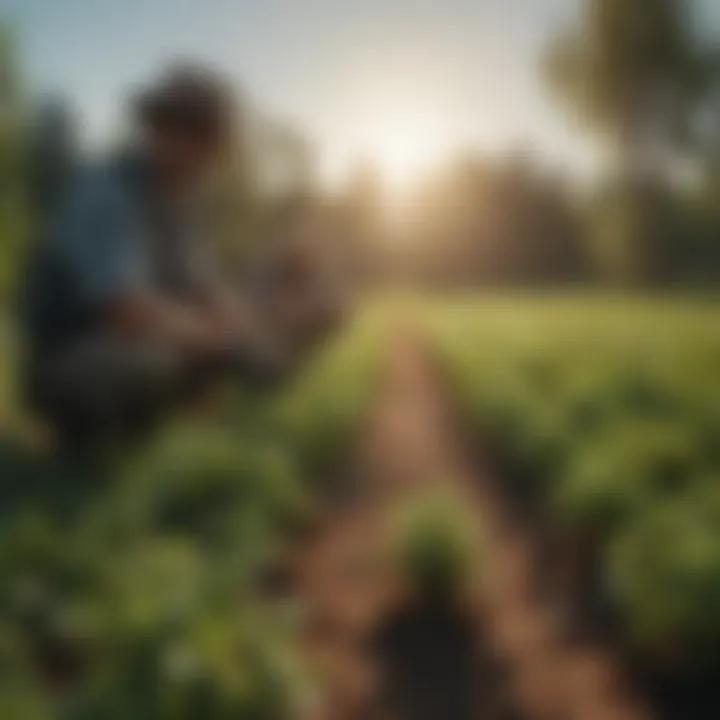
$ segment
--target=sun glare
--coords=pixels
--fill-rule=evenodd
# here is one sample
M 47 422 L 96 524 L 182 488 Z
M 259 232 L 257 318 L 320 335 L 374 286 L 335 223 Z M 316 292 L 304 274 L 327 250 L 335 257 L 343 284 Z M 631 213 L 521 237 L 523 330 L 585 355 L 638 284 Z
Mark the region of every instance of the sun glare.
M 373 64 L 363 63 L 358 71 L 349 72 L 335 93 L 328 96 L 326 107 L 332 122 L 325 136 L 330 138 L 328 163 L 332 170 L 329 176 L 341 181 L 353 168 L 354 164 L 369 162 L 376 168 L 383 182 L 396 198 L 409 190 L 456 148 L 462 134 L 459 130 L 464 99 L 453 85 L 451 72 L 428 63 L 416 52 L 408 52 L 407 56 L 383 55 Z
M 449 138 L 445 136 L 439 119 L 432 116 L 432 108 L 422 107 L 406 108 L 403 112 L 383 112 L 383 108 L 378 108 L 377 121 L 367 127 L 366 150 L 368 156 L 377 167 L 387 185 L 396 191 L 406 190 L 416 182 L 438 162 L 446 151 Z

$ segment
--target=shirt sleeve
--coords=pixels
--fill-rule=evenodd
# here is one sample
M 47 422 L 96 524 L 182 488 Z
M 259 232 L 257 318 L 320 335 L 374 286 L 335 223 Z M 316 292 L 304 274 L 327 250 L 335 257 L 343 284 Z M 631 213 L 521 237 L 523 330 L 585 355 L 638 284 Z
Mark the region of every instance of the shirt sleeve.
M 54 243 L 65 265 L 71 274 L 83 299 L 93 305 L 102 305 L 119 297 L 145 288 L 147 279 L 147 270 L 135 225 L 131 204 L 117 183 L 106 177 L 87 177 L 78 182 L 69 192 L 58 213 Z

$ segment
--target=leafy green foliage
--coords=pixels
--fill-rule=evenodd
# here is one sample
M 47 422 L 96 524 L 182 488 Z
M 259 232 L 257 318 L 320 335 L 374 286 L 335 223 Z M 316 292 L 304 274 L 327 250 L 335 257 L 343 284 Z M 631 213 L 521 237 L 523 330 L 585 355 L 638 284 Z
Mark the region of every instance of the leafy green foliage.
M 652 150 L 640 141 L 652 132 L 659 132 L 664 141 L 673 143 L 680 123 L 692 109 L 692 89 L 701 61 L 691 28 L 688 9 L 681 0 L 657 0 L 650 15 L 643 0 L 590 0 L 585 4 L 581 22 L 570 32 L 562 35 L 548 53 L 546 71 L 549 84 L 558 96 L 594 126 L 613 133 L 620 141 L 624 149 L 630 149 L 633 142 L 638 144 L 629 160 Z
M 347 441 L 362 424 L 369 397 L 373 397 L 382 361 L 383 343 L 389 332 L 388 318 L 395 313 L 379 303 L 360 315 L 346 334 L 311 362 L 304 372 L 283 394 L 277 407 L 279 431 L 293 443 L 309 476 L 321 475 L 348 452 Z
M 587 439 L 574 451 L 571 463 L 553 491 L 556 511 L 573 522 L 605 534 L 642 511 L 645 505 L 659 497 L 680 495 L 696 472 L 702 469 L 702 458 L 687 427 L 664 422 L 630 421 L 619 421 L 599 434 Z
M 412 589 L 424 600 L 441 601 L 453 598 L 465 589 L 480 569 L 479 542 L 471 516 L 459 499 L 448 493 L 432 493 L 401 508 L 396 521 L 393 554 L 402 576 L 406 579 Z
M 357 432 L 371 389 L 384 326 L 372 312 L 345 336 L 323 350 L 288 387 L 276 393 L 228 390 L 227 397 L 210 418 L 177 421 L 130 457 L 116 458 L 112 465 L 80 468 L 42 457 L 17 442 L 0 445 L 0 471 L 5 512 L 0 527 L 0 706 L 3 716 L 45 720 L 143 719 L 152 720 L 198 720 L 202 719 L 271 720 L 293 716 L 312 696 L 313 680 L 295 655 L 294 620 L 281 605 L 262 598 L 262 577 L 284 551 L 290 530 L 319 500 L 310 470 L 336 460 Z
M 20 93 L 19 73 L 16 61 L 14 44 L 9 30 L 0 23 L 0 300 L 6 300 L 17 278 L 16 261 L 22 252 L 27 230 L 27 219 L 24 212 L 25 192 L 23 180 L 25 176 L 23 99 Z
M 608 153 L 613 174 L 597 194 L 588 218 L 589 238 L 598 268 L 612 280 L 631 284 L 703 277 L 707 272 L 696 266 L 698 255 L 702 256 L 701 266 L 714 259 L 713 243 L 703 238 L 702 226 L 712 222 L 707 212 L 692 208 L 687 196 L 673 185 L 673 171 L 691 155 L 712 174 L 717 144 L 711 133 L 697 132 L 697 118 L 709 112 L 714 114 L 719 76 L 716 51 L 701 39 L 693 23 L 693 4 L 678 0 L 655 0 L 650 13 L 645 0 L 585 0 L 580 18 L 570 30 L 560 33 L 545 55 L 544 74 L 548 86 L 561 105 L 593 131 L 602 151 Z
M 675 501 L 652 504 L 621 532 L 610 545 L 608 555 L 608 579 L 625 614 L 628 631 L 634 640 L 643 647 L 655 650 L 687 652 L 688 647 L 703 654 L 705 660 L 712 660 L 720 641 L 720 623 L 716 612 L 720 599 L 720 532 L 716 521 L 700 498 L 691 496 L 679 503 Z
M 714 608 L 719 601 L 720 513 L 718 422 L 720 390 L 720 314 L 714 301 L 568 297 L 553 298 L 474 300 L 422 306 L 449 382 L 467 419 L 489 439 L 517 474 L 520 485 L 533 494 L 551 524 L 561 523 L 597 540 L 604 578 L 626 622 L 629 638 L 644 648 L 673 649 L 688 660 L 716 655 L 720 641 Z

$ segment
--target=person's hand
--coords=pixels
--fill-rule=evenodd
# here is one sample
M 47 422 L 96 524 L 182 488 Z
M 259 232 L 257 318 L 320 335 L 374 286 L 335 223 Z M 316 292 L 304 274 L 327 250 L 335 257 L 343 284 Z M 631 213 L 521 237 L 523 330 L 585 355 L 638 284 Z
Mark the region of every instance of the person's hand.
M 325 340 L 342 325 L 345 318 L 345 311 L 343 305 L 337 296 L 329 293 L 308 291 L 301 294 L 288 293 L 277 302 L 275 315 L 279 331 L 287 340 L 290 345 L 300 351 L 307 351 Z
M 272 342 L 265 338 L 257 338 L 253 341 L 245 340 L 239 341 L 229 348 L 225 358 L 227 369 L 234 376 L 253 384 L 257 384 L 265 386 L 278 384 L 288 375 L 291 363 L 288 353 L 276 342 Z

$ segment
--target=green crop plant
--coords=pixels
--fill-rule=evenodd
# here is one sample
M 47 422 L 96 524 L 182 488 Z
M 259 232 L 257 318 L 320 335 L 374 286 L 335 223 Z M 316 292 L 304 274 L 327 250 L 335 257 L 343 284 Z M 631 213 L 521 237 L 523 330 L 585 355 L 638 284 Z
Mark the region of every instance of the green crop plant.
M 647 503 L 659 498 L 680 495 L 685 488 L 693 483 L 696 474 L 701 468 L 701 455 L 694 437 L 686 426 L 675 423 L 625 420 L 609 425 L 603 432 L 587 438 L 575 450 L 572 461 L 552 489 L 554 508 L 567 522 L 604 535 L 614 530 L 640 512 Z
M 714 298 L 656 298 L 566 295 L 472 297 L 419 303 L 418 317 L 432 335 L 443 376 L 468 424 L 500 460 L 499 474 L 517 471 L 534 490 L 543 521 L 553 528 L 561 525 L 595 541 L 600 572 L 618 608 L 629 640 L 638 645 L 685 648 L 690 656 L 718 657 L 720 646 L 717 618 L 720 583 L 720 439 L 720 308 Z M 509 492 L 517 492 L 518 483 L 508 483 Z
M 720 636 L 720 622 L 717 611 L 720 601 L 720 530 L 715 518 L 708 517 L 707 508 L 692 497 L 683 502 L 671 501 L 649 505 L 639 517 L 614 537 L 607 550 L 606 574 L 623 614 L 628 635 L 636 646 L 646 651 L 665 654 L 669 651 L 680 655 L 680 659 L 688 664 L 715 660 Z
M 281 603 L 262 602 L 262 577 L 287 552 L 295 526 L 319 505 L 315 472 L 342 458 L 354 441 L 373 396 L 384 323 L 373 311 L 312 359 L 287 384 L 274 390 L 228 389 L 199 416 L 176 418 L 143 445 L 112 456 L 111 461 L 85 467 L 40 454 L 16 432 L 0 439 L 0 476 L 3 482 L 0 538 L 0 717 L 26 720 L 206 720 L 282 720 L 296 715 L 309 692 L 305 669 L 292 652 L 296 629 L 285 621 Z M 5 377 L 6 358 L 0 352 L 0 391 L 18 380 Z M 0 424 L 8 417 L 0 397 Z
M 431 492 L 400 507 L 394 520 L 392 543 L 392 556 L 397 569 L 415 595 L 426 601 L 446 601 L 457 597 L 470 588 L 471 584 L 481 571 L 483 561 L 479 536 L 476 531 L 474 519 L 460 499 L 449 493 Z

